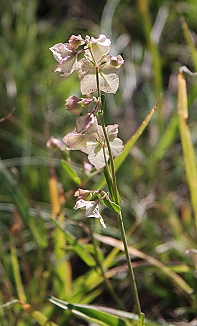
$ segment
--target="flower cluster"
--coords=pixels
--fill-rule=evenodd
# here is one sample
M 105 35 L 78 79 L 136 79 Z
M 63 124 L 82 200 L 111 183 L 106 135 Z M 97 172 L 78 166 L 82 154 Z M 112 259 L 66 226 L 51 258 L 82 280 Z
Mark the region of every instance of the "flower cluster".
M 99 125 L 98 120 L 104 113 L 104 109 L 101 102 L 101 92 L 110 93 L 116 93 L 119 86 L 119 78 L 116 72 L 124 62 L 123 58 L 119 55 L 115 56 L 109 54 L 111 41 L 104 35 L 100 35 L 97 39 L 93 37 L 87 36 L 83 39 L 80 34 L 79 36 L 72 35 L 67 43 L 62 43 L 56 44 L 50 48 L 55 58 L 58 63 L 53 72 L 60 72 L 62 77 L 66 77 L 76 70 L 80 80 L 80 86 L 82 95 L 88 95 L 84 99 L 73 95 L 66 99 L 66 107 L 69 112 L 77 116 L 74 130 L 63 137 L 63 141 L 67 150 L 79 150 L 87 154 L 89 161 L 97 170 L 107 165 L 109 160 L 122 153 L 124 148 L 122 140 L 117 138 L 118 128 L 117 124 L 105 126 L 103 124 Z M 99 199 L 95 201 L 88 200 L 79 196 L 74 209 L 85 208 L 85 216 L 99 218 L 102 225 L 106 227 L 98 209 Z M 47 146 L 57 145 L 59 148 L 63 148 L 62 143 L 52 137 Z M 82 115 L 82 111 L 85 106 L 87 112 Z M 97 96 L 91 96 L 89 95 L 97 91 Z M 78 60 L 78 57 L 84 53 L 84 57 Z M 94 107 L 88 110 L 89 105 Z
M 96 91 L 98 86 L 96 77 L 95 68 L 97 69 L 99 78 L 99 86 L 101 91 L 108 93 L 116 93 L 119 85 L 119 79 L 116 73 L 118 69 L 124 62 L 123 58 L 120 55 L 116 56 L 109 55 L 111 41 L 107 39 L 105 35 L 99 35 L 98 40 L 93 37 L 86 36 L 85 39 L 82 39 L 81 35 L 76 36 L 72 35 L 66 44 L 60 43 L 56 44 L 50 48 L 58 64 L 52 72 L 60 72 L 62 75 L 62 77 L 66 77 L 70 75 L 74 70 L 77 70 L 81 84 L 81 92 L 83 95 L 92 93 Z M 85 57 L 77 61 L 77 56 L 83 52 Z M 83 49 L 77 50 L 80 46 L 83 46 Z

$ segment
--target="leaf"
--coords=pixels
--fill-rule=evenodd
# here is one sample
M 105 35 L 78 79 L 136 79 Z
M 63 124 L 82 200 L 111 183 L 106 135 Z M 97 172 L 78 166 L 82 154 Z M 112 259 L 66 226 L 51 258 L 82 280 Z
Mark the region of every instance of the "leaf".
M 54 304 L 65 310 L 69 310 L 74 316 L 79 317 L 88 321 L 94 322 L 98 325 L 107 326 L 111 325 L 116 326 L 128 326 L 130 325 L 127 321 L 122 318 L 119 317 L 100 310 L 100 308 L 94 307 L 89 306 L 91 305 L 71 304 L 69 303 L 58 299 L 54 297 L 49 297 L 49 301 Z
M 195 301 L 195 297 L 196 296 L 192 295 L 193 289 L 186 283 L 184 279 L 174 272 L 167 266 L 162 263 L 158 260 L 144 253 L 137 249 L 130 246 L 128 246 L 129 254 L 138 257 L 147 261 L 154 266 L 158 268 L 172 280 L 183 292 L 189 296 L 191 300 Z M 111 237 L 94 234 L 95 239 L 105 244 L 110 245 L 117 248 L 122 251 L 124 251 L 124 246 L 122 242 L 118 240 Z
M 13 203 L 16 207 L 22 219 L 24 224 L 26 227 L 28 226 L 36 242 L 40 247 L 45 248 L 46 248 L 48 244 L 47 243 L 45 230 L 43 228 L 42 232 L 38 231 L 38 228 L 36 224 L 35 219 L 32 218 L 29 213 L 29 208 L 25 198 L 18 185 L 17 188 L 14 180 L 12 176 L 5 168 L 1 160 L 0 161 L 0 176 L 1 184 L 4 188 L 5 190 L 12 200 Z
M 187 124 L 188 112 L 187 93 L 186 86 L 186 82 L 183 73 L 180 72 L 178 76 L 178 101 L 177 105 L 178 113 L 178 117 L 180 133 L 184 159 L 185 165 L 186 175 L 189 187 L 191 199 L 195 217 L 196 229 L 197 227 L 197 199 L 196 201 L 197 195 L 197 173 L 196 160 L 195 153 L 189 129 Z
M 68 161 L 62 160 L 61 162 L 62 166 L 66 172 L 69 177 L 70 177 L 72 181 L 76 183 L 78 185 L 82 184 L 81 183 L 81 180 L 79 176 L 78 177 L 77 173 L 70 164 L 71 163 L 66 162 Z
M 127 142 L 124 148 L 124 150 L 119 156 L 114 159 L 115 168 L 116 172 L 123 163 L 127 156 L 129 155 L 130 151 L 142 133 L 148 124 L 152 117 L 157 107 L 159 100 L 157 103 L 152 109 L 135 133 Z M 99 182 L 94 187 L 94 189 L 101 189 L 105 186 L 106 182 L 104 175 Z
M 89 321 L 93 318 L 97 325 L 116 326 L 133 326 L 137 325 L 139 317 L 136 314 L 120 310 L 103 306 L 95 305 L 70 304 L 70 303 L 63 301 L 52 296 L 49 297 L 49 301 L 63 309 L 70 310 L 71 313 L 77 317 L 82 318 Z M 161 326 L 159 325 L 168 326 L 173 326 L 173 324 L 166 323 L 162 322 L 162 323 L 155 322 L 145 319 L 143 323 L 147 326 Z M 140 318 L 143 319 L 143 314 L 141 314 Z
M 58 221 L 53 218 L 50 218 L 51 221 L 64 233 L 66 240 L 69 243 L 67 244 L 73 245 L 73 248 L 76 253 L 80 258 L 80 259 L 84 261 L 84 263 L 88 265 L 89 267 L 93 267 L 93 269 L 96 265 L 95 261 L 91 254 L 86 250 L 85 249 L 83 245 L 78 242 L 78 241 L 68 230 L 64 230 L 64 229 L 58 222 Z
M 116 213 L 117 214 L 121 213 L 120 212 L 120 206 L 118 205 L 114 202 L 109 200 L 110 199 L 104 198 L 101 202 L 112 211 Z

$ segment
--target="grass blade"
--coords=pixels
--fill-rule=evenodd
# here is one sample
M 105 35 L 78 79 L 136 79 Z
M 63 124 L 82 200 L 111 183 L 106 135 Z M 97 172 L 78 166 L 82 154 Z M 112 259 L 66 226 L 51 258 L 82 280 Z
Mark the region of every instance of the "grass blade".
M 70 163 L 64 160 L 61 161 L 62 166 L 66 172 L 68 176 L 69 176 L 72 181 L 78 185 L 80 185 L 82 181 L 81 180 L 77 173 L 71 165 Z
M 84 246 L 78 242 L 77 238 L 74 237 L 68 230 L 64 230 L 63 228 L 58 221 L 53 218 L 51 218 L 51 220 L 61 232 L 62 233 L 65 235 L 65 238 L 68 244 L 73 246 L 73 249 L 78 256 L 79 254 L 80 259 L 81 259 L 90 267 L 94 268 L 96 265 L 96 263 L 94 259 L 90 254 L 89 252 L 85 250 Z M 65 248 L 65 244 L 64 242 L 64 246 Z
M 13 237 L 11 237 L 11 260 L 13 272 L 14 277 L 15 281 L 15 284 L 17 292 L 18 297 L 21 302 L 26 302 L 26 296 L 23 287 L 20 271 L 19 263 L 16 251 L 16 247 L 13 244 Z
M 159 100 L 156 104 L 151 110 L 139 127 L 135 133 L 127 142 L 125 146 L 124 151 L 118 156 L 114 159 L 115 170 L 117 171 L 123 163 L 127 157 L 129 155 L 130 151 L 145 129 L 150 121 L 155 111 L 160 100 L 159 98 Z M 94 186 L 94 189 L 101 189 L 105 186 L 106 182 L 106 180 L 104 176 L 103 176 L 99 182 Z
M 65 260 L 65 247 L 66 243 L 65 239 L 65 235 L 59 228 L 55 228 L 53 233 L 54 245 L 54 252 L 56 261 L 55 272 L 56 276 L 54 280 L 55 287 L 57 292 L 60 297 L 65 299 L 71 294 L 72 290 L 72 270 L 71 265 L 69 260 Z M 65 217 L 61 212 L 61 208 L 57 180 L 54 170 L 52 175 L 49 180 L 49 190 L 51 202 L 52 209 L 52 213 L 55 218 L 58 219 L 60 225 L 64 225 Z
M 130 324 L 122 318 L 112 315 L 103 311 L 101 311 L 97 308 L 93 308 L 89 305 L 71 304 L 67 302 L 65 302 L 54 297 L 50 297 L 49 300 L 52 303 L 62 308 L 62 309 L 69 310 L 72 314 L 76 316 L 92 322 L 93 321 L 102 326 L 107 326 L 111 325 L 116 326 L 129 326 Z
M 19 188 L 20 187 L 16 187 L 15 181 L 13 179 L 11 175 L 5 168 L 1 160 L 0 163 L 0 176 L 1 184 L 4 189 L 8 195 L 9 195 L 17 209 L 22 219 L 24 224 L 26 227 L 28 226 L 32 233 L 37 244 L 42 248 L 46 248 L 47 246 L 47 242 L 46 237 L 40 234 L 38 230 L 37 226 L 34 220 L 29 214 L 29 209 L 26 201 L 25 198 Z
M 172 280 L 189 298 L 195 302 L 195 298 L 192 294 L 193 290 L 179 275 L 170 270 L 170 268 L 166 266 L 162 263 L 156 259 L 134 248 L 130 246 L 129 247 L 129 252 L 130 254 L 140 258 L 147 261 L 154 266 L 158 268 Z M 123 243 L 120 241 L 111 237 L 95 234 L 94 237 L 101 242 L 111 246 L 114 247 L 118 248 L 122 251 L 124 250 Z
M 179 127 L 182 146 L 186 175 L 190 192 L 191 201 L 193 208 L 195 219 L 196 230 L 197 228 L 197 173 L 196 160 L 195 153 L 191 138 L 190 132 L 187 124 L 188 112 L 187 92 L 186 87 L 186 82 L 183 73 L 179 71 L 178 80 L 178 104 L 177 102 L 178 115 Z

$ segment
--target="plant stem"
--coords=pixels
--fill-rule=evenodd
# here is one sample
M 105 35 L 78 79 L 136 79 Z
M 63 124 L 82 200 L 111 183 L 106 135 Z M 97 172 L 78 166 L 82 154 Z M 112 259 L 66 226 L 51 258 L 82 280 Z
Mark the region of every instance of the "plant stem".
M 106 276 L 104 266 L 103 268 L 102 262 L 99 256 L 98 251 L 96 240 L 93 235 L 92 229 L 94 228 L 90 227 L 91 236 L 93 243 L 95 255 L 95 259 L 99 269 L 100 269 L 100 275 L 102 276 L 107 287 L 109 292 L 119 308 L 120 309 L 124 310 L 124 306 L 122 304 L 119 299 L 109 278 Z M 97 269 L 96 270 L 97 272 Z
M 103 114 L 103 107 L 101 110 L 101 94 L 99 82 L 99 67 L 96 62 L 93 55 L 93 54 L 90 48 L 90 50 L 91 54 L 93 58 L 95 65 L 97 88 L 97 89 L 99 108 L 99 113 L 101 124 L 103 130 L 105 141 L 109 153 L 111 170 L 110 172 L 108 167 L 107 171 L 110 179 L 111 179 L 114 196 L 115 203 L 120 206 L 120 198 L 117 185 L 115 168 L 111 149 L 109 140 L 105 126 Z M 132 288 L 134 299 L 134 300 L 139 317 L 139 319 L 141 314 L 141 310 L 139 298 L 136 284 L 135 279 L 134 271 L 133 270 L 129 253 L 127 240 L 123 221 L 121 209 L 120 210 L 119 214 L 117 214 L 117 217 L 121 234 L 121 237 L 124 245 L 124 249 L 126 257 L 129 273 Z M 105 146 L 104 149 L 105 151 Z
M 121 237 L 124 245 L 124 249 L 127 262 L 130 279 L 131 283 L 134 300 L 136 307 L 138 315 L 140 316 L 141 312 L 141 308 L 139 298 L 136 284 L 135 279 L 134 271 L 133 270 L 131 261 L 129 253 L 127 240 L 125 230 L 122 216 L 122 212 L 120 211 L 119 215 L 118 213 L 117 215 L 119 226 L 121 233 Z
M 122 240 L 124 245 L 124 249 L 126 257 L 129 273 L 132 289 L 134 297 L 134 300 L 136 307 L 138 315 L 140 316 L 141 312 L 141 310 L 139 298 L 136 284 L 135 279 L 134 271 L 133 270 L 129 253 L 127 240 L 123 221 L 121 209 L 120 212 L 117 216 Z M 104 121 L 103 115 L 101 115 L 100 118 L 101 123 L 103 130 L 104 135 L 110 158 L 111 171 L 112 177 L 112 183 L 114 194 L 115 202 L 118 206 L 120 203 L 120 199 L 117 186 L 116 176 L 114 164 L 113 157 L 108 137 L 105 126 Z

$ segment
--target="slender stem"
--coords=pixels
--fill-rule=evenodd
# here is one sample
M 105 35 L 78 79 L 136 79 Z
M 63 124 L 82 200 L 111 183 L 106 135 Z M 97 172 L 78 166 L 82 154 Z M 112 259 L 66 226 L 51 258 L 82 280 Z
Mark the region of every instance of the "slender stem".
M 124 249 L 126 257 L 129 272 L 134 299 L 138 315 L 140 316 L 141 312 L 141 310 L 139 298 L 136 284 L 135 279 L 134 272 L 132 266 L 128 248 L 128 245 L 125 231 L 121 209 L 120 212 L 117 216 L 122 240 L 124 245 Z M 103 116 L 101 118 L 101 125 L 102 125 L 105 138 L 107 146 L 109 152 L 110 160 L 112 175 L 112 181 L 114 193 L 115 200 L 116 204 L 120 205 L 120 202 L 118 190 L 117 185 L 116 176 L 113 158 L 109 141 L 107 133 L 105 128 Z
M 140 317 L 141 313 L 141 308 L 137 289 L 134 272 L 132 266 L 128 248 L 128 245 L 125 231 L 121 209 L 120 212 L 117 216 L 118 221 L 121 234 L 121 237 L 124 245 L 124 249 L 126 257 L 129 273 L 132 289 L 134 297 L 134 301 L 136 306 L 137 312 Z M 111 172 L 112 173 L 108 176 L 111 177 L 113 189 L 114 193 L 115 203 L 119 205 L 120 203 L 120 199 L 118 191 L 114 162 L 109 140 L 106 130 L 103 115 L 103 111 L 100 117 L 101 124 L 103 131 L 105 140 L 109 154 L 110 160 Z M 96 68 L 96 76 L 98 91 L 98 97 L 100 98 L 99 78 L 98 77 L 98 68 Z
M 141 312 L 141 310 L 139 298 L 136 284 L 135 279 L 134 272 L 132 266 L 128 248 L 128 245 L 125 231 L 121 209 L 120 212 L 117 216 L 122 240 L 124 245 L 124 249 L 126 257 L 129 272 L 132 289 L 134 297 L 134 300 L 136 307 L 138 315 L 140 316 Z M 113 158 L 109 141 L 104 124 L 103 118 L 102 116 L 101 121 L 105 138 L 109 153 L 112 173 L 112 181 L 114 193 L 115 200 L 116 204 L 120 205 L 120 202 L 118 190 L 117 185 L 116 176 Z
M 96 240 L 93 235 L 92 228 L 91 226 L 90 229 L 90 230 L 93 243 L 95 255 L 95 259 L 97 264 L 100 269 L 100 273 L 103 278 L 108 289 L 112 297 L 116 303 L 119 308 L 124 310 L 124 306 L 123 306 L 115 292 L 114 288 L 110 280 L 106 275 L 105 271 L 99 256 L 97 246 Z
M 133 294 L 134 296 L 134 300 L 136 307 L 138 315 L 140 316 L 141 312 L 141 308 L 139 298 L 136 284 L 135 279 L 134 271 L 133 270 L 131 261 L 129 253 L 127 240 L 125 230 L 122 216 L 122 212 L 120 211 L 119 215 L 118 213 L 117 215 L 119 226 L 121 233 L 122 240 L 124 245 L 124 249 L 126 257 L 128 268 L 130 278 L 132 289 Z
M 120 197 L 118 191 L 114 162 L 109 140 L 105 126 L 103 115 L 103 108 L 101 108 L 101 94 L 99 82 L 99 67 L 94 57 L 91 47 L 89 48 L 95 67 L 96 77 L 97 89 L 99 108 L 99 113 L 101 124 L 103 131 L 106 145 L 108 150 L 110 161 L 111 172 L 109 171 L 109 167 L 107 164 L 107 172 L 112 183 L 112 185 L 114 196 L 115 203 L 118 205 L 120 204 Z M 140 319 L 141 311 L 140 302 L 139 300 L 137 288 L 135 280 L 134 272 L 132 266 L 130 257 L 129 253 L 127 240 L 124 225 L 121 211 L 120 209 L 120 213 L 117 216 L 122 240 L 124 245 L 124 249 L 126 257 L 129 273 L 132 289 L 134 297 L 134 300 L 139 317 Z M 105 152 L 104 153 L 105 161 L 106 159 Z M 105 151 L 105 147 L 102 149 Z
M 103 115 L 101 115 L 100 118 L 101 124 L 103 131 L 106 144 L 108 149 L 110 160 L 111 172 L 110 176 L 112 181 L 112 184 L 114 192 L 115 201 L 119 206 L 120 202 L 119 195 L 117 185 L 115 169 L 113 162 L 113 157 L 110 145 L 108 136 L 106 130 Z

